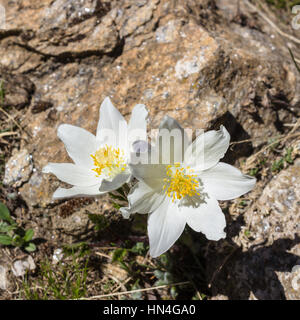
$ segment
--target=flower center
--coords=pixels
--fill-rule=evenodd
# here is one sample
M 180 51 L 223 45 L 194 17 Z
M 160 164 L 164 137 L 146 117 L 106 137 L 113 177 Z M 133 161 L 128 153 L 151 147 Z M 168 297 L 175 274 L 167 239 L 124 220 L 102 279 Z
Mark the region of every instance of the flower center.
M 110 146 L 106 145 L 104 146 L 106 147 L 102 147 L 95 152 L 95 154 L 91 154 L 91 158 L 92 157 L 94 161 L 94 166 L 97 168 L 91 169 L 96 172 L 96 176 L 98 177 L 102 174 L 104 174 L 109 177 L 114 176 L 119 173 L 125 170 L 126 168 L 125 158 L 124 155 L 124 151 L 119 149 L 120 148 L 114 148 Z
M 193 170 L 188 167 L 186 168 L 182 168 L 179 163 L 175 163 L 174 166 L 167 166 L 167 176 L 169 177 L 164 179 L 165 183 L 163 188 L 168 196 L 172 198 L 172 203 L 177 199 L 181 199 L 187 196 L 191 197 L 195 195 L 201 195 L 197 192 L 197 188 L 199 188 L 199 181 L 195 180 L 196 175 L 193 175 Z

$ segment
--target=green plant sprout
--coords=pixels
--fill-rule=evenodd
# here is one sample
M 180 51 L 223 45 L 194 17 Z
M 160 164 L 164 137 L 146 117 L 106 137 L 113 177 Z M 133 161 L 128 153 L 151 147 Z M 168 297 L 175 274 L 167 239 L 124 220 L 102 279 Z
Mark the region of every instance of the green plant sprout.
M 69 250 L 64 250 L 65 254 L 64 262 L 60 261 L 55 268 L 51 262 L 47 259 L 41 262 L 40 268 L 39 270 L 40 276 L 38 280 L 30 281 L 26 276 L 23 282 L 23 288 L 22 292 L 26 299 L 35 300 L 43 300 L 56 299 L 60 300 L 75 299 L 79 299 L 87 295 L 88 260 L 89 259 L 79 260 L 86 255 L 87 251 L 82 251 L 83 247 L 80 245 L 77 247 L 72 248 Z
M 285 155 L 283 157 L 276 161 L 274 161 L 271 168 L 272 172 L 278 172 L 282 170 L 285 166 L 286 163 L 286 165 L 293 164 L 292 154 L 293 148 L 291 147 L 289 148 L 287 148 L 286 151 Z
M 8 209 L 4 204 L 0 202 L 0 244 L 5 245 L 9 245 L 21 248 L 28 252 L 32 252 L 36 250 L 35 244 L 31 241 L 34 235 L 33 229 L 24 230 L 23 228 L 18 226 L 16 222 L 12 218 Z

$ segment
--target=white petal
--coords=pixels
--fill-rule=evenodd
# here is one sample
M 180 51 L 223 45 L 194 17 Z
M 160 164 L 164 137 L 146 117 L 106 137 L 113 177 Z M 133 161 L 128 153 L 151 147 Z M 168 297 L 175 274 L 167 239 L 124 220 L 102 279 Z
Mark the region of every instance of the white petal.
M 92 170 L 90 170 L 83 168 L 71 163 L 48 163 L 42 170 L 43 173 L 51 173 L 55 175 L 60 180 L 75 186 L 92 186 L 99 183 L 101 178 L 97 178 Z
M 199 176 L 208 192 L 214 196 L 218 200 L 230 200 L 238 197 L 250 191 L 254 186 L 257 180 L 247 175 L 242 174 L 240 170 L 228 164 L 220 162 L 215 166 L 207 170 L 201 172 Z
M 163 187 L 164 182 L 163 180 L 166 176 L 166 167 L 165 165 L 155 164 L 130 164 L 129 166 L 131 169 L 132 175 L 140 181 L 142 181 L 147 184 L 147 185 L 153 189 L 158 189 Z
M 146 164 L 150 163 L 150 154 L 151 146 L 148 142 L 140 140 L 136 140 L 132 145 L 132 151 L 129 156 L 129 163 L 134 165 L 135 164 Z
M 155 151 L 159 154 L 159 150 L 162 150 L 161 155 L 162 159 L 162 163 L 166 164 L 170 164 L 176 162 L 182 163 L 184 158 L 185 151 L 188 147 L 189 143 L 189 140 L 185 130 L 184 130 L 176 120 L 166 115 L 161 122 L 159 127 L 159 131 L 158 136 L 156 139 Z
M 207 239 L 216 241 L 222 238 L 225 238 L 226 234 L 223 229 L 226 227 L 226 221 L 223 213 L 216 199 L 209 195 L 204 198 L 206 203 L 202 203 L 196 208 L 192 207 L 185 207 L 184 211 L 186 216 L 188 225 L 193 229 L 198 232 L 204 233 Z
M 66 124 L 63 124 L 58 127 L 58 136 L 63 142 L 69 155 L 72 159 L 77 165 L 89 168 L 93 167 L 93 160 L 91 156 L 96 150 L 96 138 L 93 134 L 82 128 Z
M 124 219 L 129 219 L 131 214 L 130 209 L 129 207 L 121 207 L 119 210 L 121 213 Z
M 181 212 L 180 208 L 167 197 L 166 197 L 162 204 L 152 213 L 148 216 L 148 233 L 150 245 L 150 254 L 152 257 L 156 257 L 162 254 L 168 250 L 175 242 L 180 236 L 185 228 L 186 220 L 184 216 Z
M 126 139 L 127 142 L 127 123 L 124 118 L 121 114 L 113 105 L 109 97 L 106 97 L 102 103 L 100 109 L 100 113 L 96 136 L 101 145 L 106 144 L 113 146 L 119 146 Z
M 111 181 L 109 180 L 103 179 L 99 190 L 102 192 L 109 192 L 115 190 L 119 188 L 130 180 L 131 174 L 129 173 L 123 173 L 121 174 L 117 174 Z
M 130 191 L 128 195 L 128 200 L 129 206 L 126 208 L 121 208 L 120 210 L 124 218 L 129 218 L 130 214 L 137 213 L 143 214 L 147 214 L 153 212 L 161 204 L 165 197 L 165 194 L 162 192 L 157 192 L 141 181 L 139 181 Z
M 136 140 L 133 144 L 133 153 L 136 154 L 145 154 L 146 152 L 147 156 L 150 150 L 151 150 L 151 146 L 150 145 L 147 141 L 143 140 Z
M 190 145 L 186 151 L 185 156 L 185 163 L 190 166 L 197 171 L 205 170 L 210 168 L 214 166 L 218 163 L 221 158 L 223 158 L 229 146 L 230 136 L 228 132 L 224 126 L 221 126 L 219 131 L 212 130 L 204 133 L 198 136 L 194 142 Z
M 94 196 L 102 194 L 99 190 L 100 185 L 94 185 L 96 186 L 83 187 L 79 187 L 75 186 L 71 188 L 67 189 L 63 188 L 59 188 L 55 191 L 53 195 L 53 199 L 60 199 L 72 197 L 79 197 Z
M 133 109 L 131 115 L 131 117 L 128 124 L 128 129 L 129 135 L 130 137 L 130 132 L 132 132 L 132 134 L 137 133 L 139 133 L 137 137 L 131 142 L 133 142 L 137 140 L 146 140 L 147 136 L 146 137 L 147 127 L 147 122 L 148 112 L 144 104 L 137 104 Z
M 174 129 L 178 129 L 182 131 L 183 135 L 184 134 L 184 130 L 178 122 L 173 118 L 167 115 L 162 119 L 162 120 L 159 126 L 159 130 L 162 129 L 167 129 L 171 131 Z

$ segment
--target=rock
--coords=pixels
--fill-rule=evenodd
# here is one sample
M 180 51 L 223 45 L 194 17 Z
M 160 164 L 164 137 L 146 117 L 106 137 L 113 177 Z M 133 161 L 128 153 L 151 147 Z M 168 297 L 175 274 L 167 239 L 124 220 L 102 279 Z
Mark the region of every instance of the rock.
M 246 214 L 246 222 L 251 223 L 251 233 L 255 240 L 252 245 L 260 243 L 272 245 L 279 243 L 283 243 L 277 250 L 284 253 L 285 246 L 282 239 L 289 239 L 293 241 L 288 252 L 284 255 L 277 255 L 277 276 L 282 286 L 285 297 L 290 300 L 300 300 L 300 275 L 299 271 L 294 264 L 300 264 L 300 177 L 300 158 L 295 163 L 295 164 L 282 171 L 275 177 L 271 181 L 264 189 L 262 194 L 257 203 L 257 209 L 255 213 L 250 212 Z M 262 291 L 261 296 L 269 296 L 266 292 Z M 271 280 L 267 277 L 266 282 Z
M 180 20 L 169 20 L 165 25 L 158 27 L 155 33 L 157 43 L 170 43 L 177 39 L 175 38 L 178 37 L 178 31 L 180 30 L 180 26 L 181 24 Z
M 127 272 L 119 266 L 115 264 L 107 263 L 103 263 L 103 264 L 101 267 L 102 271 L 110 277 L 115 278 L 119 281 L 122 282 L 126 280 L 128 276 Z
M 94 230 L 95 225 L 89 217 L 90 213 L 94 214 L 98 213 L 103 214 L 113 211 L 111 203 L 109 203 L 107 194 L 103 196 L 94 197 L 86 198 L 78 198 L 70 199 L 66 201 L 55 207 L 54 211 L 55 213 L 52 218 L 52 229 L 56 232 L 61 233 L 65 235 L 70 239 L 76 239 L 77 242 L 80 238 L 84 241 Z
M 156 8 L 156 5 L 161 1 L 157 0 L 151 0 L 149 1 L 141 1 L 135 4 L 132 1 L 132 4 L 127 12 L 127 16 L 121 28 L 120 34 L 123 38 L 132 34 L 145 24 L 150 21 L 153 16 L 153 12 Z
M 71 215 L 65 218 L 63 218 L 58 215 L 54 217 L 53 222 L 55 228 L 57 228 L 65 233 L 73 236 L 86 235 L 91 229 L 88 216 L 85 212 L 85 210 L 80 210 L 79 208 L 79 210 L 75 212 Z
M 92 16 L 95 14 L 97 7 L 97 1 L 74 0 L 70 1 L 60 0 L 56 0 L 58 1 L 53 1 L 51 5 L 46 7 L 44 10 L 44 17 L 42 14 L 41 16 L 44 29 L 46 29 L 50 26 L 55 25 L 59 26 L 63 24 L 63 28 L 67 28 L 68 25 L 72 25 L 78 23 L 87 18 Z
M 258 15 L 242 1 L 238 13 L 236 4 L 228 0 L 126 0 L 122 1 L 70 0 L 41 0 L 37 3 L 28 0 L 10 1 L 6 8 L 7 30 L 0 31 L 0 69 L 6 90 L 6 107 L 24 108 L 19 120 L 24 130 L 20 148 L 32 156 L 33 170 L 28 163 L 15 167 L 12 158 L 7 165 L 6 182 L 16 188 L 28 206 L 30 215 L 46 211 L 55 232 L 83 238 L 90 227 L 84 207 L 100 214 L 104 213 L 104 206 L 51 200 L 57 186 L 65 186 L 52 175 L 43 175 L 40 169 L 49 162 L 71 162 L 63 145 L 57 136 L 57 127 L 62 123 L 69 123 L 96 133 L 100 104 L 107 95 L 127 119 L 136 103 L 145 103 L 150 113 L 149 129 L 157 128 L 165 113 L 175 118 L 186 128 L 207 130 L 224 124 L 234 140 L 252 140 L 248 145 L 240 144 L 234 147 L 229 161 L 233 162 L 248 155 L 265 140 L 291 130 L 283 124 L 293 124 L 299 116 L 300 78 L 288 51 L 285 39 L 280 36 Z M 234 256 L 217 276 L 218 282 L 212 284 L 212 292 L 219 298 L 255 299 L 293 297 L 298 296 L 286 282 L 292 281 L 292 267 L 297 265 L 299 224 L 298 183 L 292 179 L 298 178 L 299 165 L 295 164 L 272 179 L 260 196 L 256 207 L 244 213 L 245 225 L 250 225 L 252 240 L 243 245 L 244 229 L 231 238 L 231 246 L 223 248 L 223 241 L 216 247 L 221 252 L 208 259 L 209 275 L 233 250 Z M 289 43 L 295 56 L 299 57 L 299 50 L 294 43 Z M 275 17 L 271 18 L 288 33 L 292 33 Z
M 33 169 L 32 158 L 32 156 L 28 153 L 27 149 L 23 149 L 13 154 L 12 156 L 7 162 L 5 166 L 5 174 L 4 178 L 3 183 L 7 185 L 11 185 L 15 187 L 19 187 L 24 182 L 28 181 Z
M 300 277 L 297 265 L 300 265 L 300 212 L 299 208 L 300 198 L 300 158 L 294 164 L 283 170 L 267 184 L 257 202 L 245 212 L 243 226 L 238 234 L 231 238 L 230 244 L 225 241 L 221 244 L 213 244 L 207 259 L 208 279 L 214 279 L 212 286 L 213 297 L 217 297 L 221 294 L 233 299 L 257 299 L 261 300 L 278 299 L 300 299 Z M 245 226 L 250 232 L 251 241 L 245 241 Z M 222 269 L 213 276 L 213 272 L 218 269 L 223 264 Z M 228 226 L 229 231 L 233 228 L 232 224 Z
M 252 234 L 256 240 L 257 243 L 267 239 L 270 244 L 279 239 L 286 238 L 294 239 L 296 235 L 300 235 L 300 160 L 296 160 L 295 164 L 286 169 L 281 171 L 277 176 L 273 178 L 269 184 L 265 187 L 261 196 L 257 202 L 255 212 L 246 212 L 246 222 L 251 223 Z
M 58 262 L 62 260 L 63 256 L 64 256 L 63 251 L 61 248 L 57 248 L 59 249 L 55 249 L 52 257 L 52 262 L 53 264 L 57 264 Z
M 8 268 L 4 265 L 0 265 L 0 289 L 2 290 L 6 290 L 8 287 L 8 283 L 7 274 Z
M 64 15 L 58 18 L 64 22 L 68 21 L 67 29 L 63 26 L 58 25 L 56 30 L 53 29 L 53 23 L 52 16 L 57 15 L 57 9 L 55 5 L 58 1 L 57 0 L 51 8 L 51 14 L 48 18 L 47 13 L 49 9 L 46 9 L 45 15 L 46 19 L 40 32 L 32 39 L 26 43 L 26 45 L 36 49 L 43 53 L 43 55 L 56 57 L 58 60 L 80 56 L 89 55 L 89 51 L 100 54 L 106 54 L 112 52 L 119 43 L 118 33 L 114 25 L 114 17 L 109 14 L 102 19 L 100 24 L 97 24 L 97 17 L 94 11 L 87 7 L 82 7 L 77 11 L 77 15 L 80 15 L 79 21 L 83 21 L 80 23 L 71 23 L 73 14 L 69 17 L 65 17 L 69 13 L 66 11 L 61 11 Z M 88 10 L 90 15 L 95 15 L 89 18 L 89 15 L 83 15 L 82 12 Z M 47 40 L 51 33 L 52 39 L 50 43 Z M 60 4 L 67 5 L 65 1 L 59 1 Z M 46 29 L 47 25 L 50 29 Z M 97 1 L 94 1 L 95 5 Z
M 34 91 L 35 87 L 33 83 L 27 76 L 20 74 L 15 74 L 11 72 L 7 69 L 1 66 L 0 67 L 1 80 L 3 81 L 3 87 L 5 91 L 5 98 L 2 107 L 6 108 L 9 107 L 15 107 L 19 109 L 26 107 L 30 104 L 32 95 Z
M 17 277 L 21 277 L 25 275 L 28 270 L 35 270 L 36 266 L 34 261 L 32 257 L 28 255 L 27 259 L 23 260 L 18 260 L 14 262 L 12 268 L 11 267 L 13 274 Z
M 38 170 L 33 173 L 28 182 L 19 189 L 22 196 L 26 202 L 29 207 L 36 207 L 34 206 L 44 207 L 52 202 L 51 197 L 49 194 L 49 184 L 51 187 L 51 192 L 53 192 L 58 185 L 57 181 L 53 181 L 53 177 L 47 177 Z
M 287 300 L 300 300 L 300 265 L 296 265 L 292 268 L 291 272 L 278 272 L 278 277 L 284 289 L 285 294 Z M 298 253 L 300 252 L 298 249 Z
M 228 297 L 227 297 L 223 295 L 219 295 L 212 297 L 211 301 L 212 300 L 228 300 Z
M 95 134 L 100 104 L 107 94 L 124 115 L 128 116 L 135 103 L 145 103 L 150 111 L 151 128 L 156 128 L 165 112 L 178 119 L 184 126 L 194 129 L 207 129 L 216 123 L 221 124 L 229 113 L 236 121 L 237 125 L 232 125 L 232 121 L 225 124 L 232 135 L 240 139 L 266 137 L 278 134 L 276 126 L 277 118 L 288 120 L 292 115 L 279 105 L 274 110 L 275 97 L 283 104 L 282 99 L 294 100 L 298 91 L 298 77 L 288 55 L 284 56 L 280 50 L 276 51 L 271 48 L 283 46 L 278 39 L 272 39 L 259 31 L 236 24 L 227 24 L 209 8 L 210 4 L 203 0 L 199 4 L 195 1 L 190 1 L 187 8 L 185 1 L 178 1 L 175 11 L 173 2 L 163 0 L 114 2 L 103 1 L 100 8 L 97 1 L 43 0 L 38 6 L 22 1 L 23 10 L 15 3 L 7 10 L 8 28 L 22 30 L 2 39 L 5 49 L 6 65 L 10 65 L 12 56 L 16 72 L 24 72 L 25 64 L 31 61 L 31 65 L 26 67 L 26 73 L 35 86 L 30 106 L 33 111 L 37 101 L 51 101 L 52 107 L 34 115 L 29 111 L 23 116 L 22 123 L 32 135 L 25 146 L 32 155 L 37 170 L 36 175 L 19 190 L 29 206 L 46 206 L 52 202 L 51 196 L 55 188 L 55 179 L 44 177 L 38 187 L 40 169 L 49 161 L 60 162 L 69 161 L 62 143 L 57 139 L 56 130 L 59 124 L 66 123 L 81 126 Z M 198 22 L 195 16 L 199 10 L 209 17 L 207 24 Z M 208 22 L 210 18 L 215 23 L 214 27 Z M 20 54 L 16 55 L 16 43 Z M 29 35 L 27 29 L 33 30 Z M 283 94 L 279 100 L 278 93 Z

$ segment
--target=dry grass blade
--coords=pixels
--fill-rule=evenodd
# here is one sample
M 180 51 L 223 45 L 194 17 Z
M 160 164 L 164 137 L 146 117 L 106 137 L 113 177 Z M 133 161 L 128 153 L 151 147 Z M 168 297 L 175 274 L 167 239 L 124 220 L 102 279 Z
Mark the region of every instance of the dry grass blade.
M 129 277 L 122 283 L 121 281 L 114 277 L 110 275 L 108 277 L 113 280 L 116 281 L 114 282 L 118 284 L 118 285 L 114 290 L 113 288 L 113 293 L 117 292 L 120 288 L 124 291 L 126 291 L 126 289 L 125 284 L 129 282 L 131 279 L 131 277 Z
M 230 254 L 226 256 L 221 265 L 217 268 L 213 274 L 211 279 L 208 285 L 209 288 L 211 288 L 212 284 L 217 276 L 224 266 L 231 256 L 236 252 L 237 248 L 234 248 L 230 253 Z
M 20 126 L 16 120 L 1 107 L 0 106 L 0 111 L 4 114 L 6 115 L 9 120 L 13 121 L 14 124 L 22 131 L 23 131 L 22 127 Z
M 111 260 L 112 258 L 110 256 L 100 252 L 96 252 L 95 254 L 102 257 L 107 258 L 105 259 Z
M 79 300 L 86 300 L 99 299 L 107 297 L 118 296 L 130 294 L 140 292 L 144 292 L 154 290 L 171 287 L 174 286 L 186 285 L 190 285 L 192 284 L 188 281 L 184 281 L 186 282 L 181 282 L 165 285 L 141 289 L 132 290 L 128 291 L 118 292 L 107 294 L 89 297 L 87 298 L 82 298 Z
M 0 139 L 6 136 L 17 135 L 18 133 L 19 132 L 8 131 L 10 132 L 6 132 L 0 133 Z
M 300 39 L 297 38 L 284 32 L 276 26 L 276 24 L 271 21 L 263 12 L 254 5 L 249 2 L 248 0 L 244 0 L 244 3 L 253 10 L 258 12 L 257 13 L 270 25 L 271 25 L 274 30 L 282 36 L 298 44 L 300 44 Z M 260 1 L 259 4 L 261 5 Z
M 258 155 L 262 154 L 264 152 L 275 144 L 279 143 L 283 143 L 289 139 L 293 137 L 296 137 L 300 135 L 300 132 L 296 133 L 295 132 L 300 126 L 300 119 L 298 119 L 298 120 L 293 127 L 293 129 L 286 135 L 281 136 L 279 139 L 270 144 L 269 144 L 247 159 L 246 163 L 244 167 L 245 168 L 249 168 L 256 160 Z
M 298 60 L 294 57 L 293 53 L 289 47 L 288 49 L 290 54 L 296 68 L 299 73 L 300 73 L 300 68 L 297 63 L 298 62 L 299 64 L 299 60 Z

